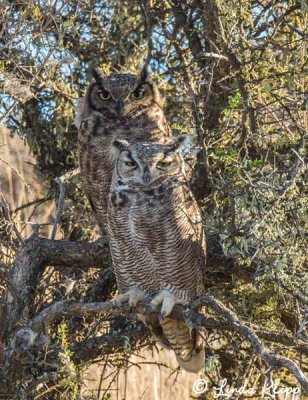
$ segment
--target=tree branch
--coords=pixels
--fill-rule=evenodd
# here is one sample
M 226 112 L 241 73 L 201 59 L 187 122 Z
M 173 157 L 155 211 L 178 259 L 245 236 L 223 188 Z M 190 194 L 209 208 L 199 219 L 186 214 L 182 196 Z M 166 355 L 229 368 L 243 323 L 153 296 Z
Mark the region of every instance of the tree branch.
M 109 249 L 107 241 L 103 238 L 93 243 L 86 243 L 50 240 L 33 235 L 29 239 L 25 241 L 24 245 L 17 255 L 9 274 L 8 279 L 18 295 L 18 301 L 14 300 L 11 292 L 9 290 L 6 298 L 7 308 L 6 319 L 3 323 L 4 329 L 4 337 L 7 337 L 9 333 L 18 322 L 26 305 L 32 303 L 38 283 L 45 266 L 64 267 L 69 267 L 85 269 L 95 266 L 99 268 L 105 268 L 110 266 Z
M 260 357 L 263 360 L 272 368 L 283 367 L 293 374 L 300 383 L 304 391 L 308 393 L 308 379 L 297 365 L 291 360 L 285 357 L 279 356 L 273 353 L 270 353 L 268 349 L 264 347 L 256 333 L 241 321 L 234 312 L 229 309 L 212 296 L 207 295 L 203 295 L 193 303 L 195 307 L 199 304 L 206 305 L 218 314 L 224 318 L 233 329 L 233 330 L 242 335 L 245 339 L 249 341 L 254 349 Z
M 109 268 L 111 264 L 109 248 L 107 239 L 102 238 L 93 243 L 58 240 L 50 240 L 45 238 L 41 238 L 34 234 L 24 242 L 23 246 L 18 253 L 12 266 L 8 270 L 7 282 L 9 280 L 8 291 L 5 301 L 7 305 L 7 310 L 5 320 L 0 314 L 0 327 L 2 324 L 3 334 L 6 338 L 22 316 L 24 308 L 29 304 L 32 304 L 35 294 L 36 288 L 40 281 L 41 274 L 46 266 L 52 266 L 60 268 L 68 267 L 72 268 L 87 269 L 91 267 L 105 268 Z M 214 238 L 209 238 L 208 248 L 209 250 L 207 268 L 209 272 L 212 266 L 214 270 L 217 270 L 216 262 L 223 266 L 230 261 L 228 257 L 223 256 L 217 246 L 212 247 L 212 243 L 216 243 Z
M 33 319 L 29 325 L 34 330 L 39 333 L 42 333 L 46 327 L 58 319 L 64 314 L 71 315 L 81 315 L 91 317 L 103 314 L 110 313 L 115 316 L 120 315 L 126 316 L 132 312 L 147 315 L 149 314 L 148 303 L 139 303 L 132 311 L 125 305 L 119 308 L 115 306 L 110 302 L 74 303 L 70 300 L 64 300 L 55 303 L 41 312 L 38 316 Z M 203 297 L 207 299 L 212 297 L 205 295 L 193 302 L 191 309 L 185 310 L 183 306 L 176 305 L 172 313 L 173 318 L 184 321 L 188 319 L 194 324 L 198 326 L 202 326 L 209 329 L 234 330 L 230 323 L 223 320 L 201 314 L 194 311 L 197 305 L 202 304 L 207 304 Z M 308 355 L 308 348 L 306 343 L 300 340 L 296 340 L 291 336 L 285 334 L 281 334 L 267 330 L 263 330 L 255 326 L 248 327 L 261 337 L 268 341 L 294 347 L 300 353 Z M 221 307 L 225 307 L 226 313 L 233 313 L 220 303 Z M 219 301 L 212 298 L 215 301 Z
M 65 189 L 64 184 L 61 178 L 57 177 L 55 180 L 59 186 L 60 190 L 60 191 L 57 208 L 56 216 L 53 227 L 50 239 L 53 240 L 54 240 L 57 232 L 57 229 L 61 215 L 63 211 L 65 194 Z
M 182 306 L 176 305 L 171 315 L 172 318 L 186 322 L 191 323 L 195 326 L 213 329 L 226 329 L 237 332 L 248 341 L 259 356 L 263 360 L 272 368 L 283 367 L 289 370 L 301 384 L 304 391 L 308 393 L 308 379 L 296 363 L 289 359 L 270 352 L 261 342 L 256 332 L 239 319 L 236 314 L 212 296 L 208 295 L 202 295 L 191 303 L 191 307 L 186 309 Z M 81 303 L 72 303 L 72 301 L 64 300 L 55 303 L 41 312 L 38 316 L 33 319 L 29 325 L 32 330 L 38 334 L 42 333 L 46 327 L 65 314 L 92 317 L 102 314 L 123 315 L 127 316 L 131 312 L 127 305 L 121 307 L 117 307 L 111 302 Z M 297 350 L 308 355 L 308 350 L 306 344 L 301 341 L 297 341 L 287 336 L 282 335 L 284 341 L 295 345 Z M 200 305 L 205 305 L 212 309 L 217 315 L 219 319 L 199 314 L 193 310 Z M 139 303 L 132 311 L 134 313 L 149 315 L 149 303 Z M 273 332 L 258 330 L 259 336 L 274 342 L 279 338 Z M 102 345 L 104 349 L 108 340 L 102 339 Z M 85 341 L 84 346 L 93 346 Z M 97 342 L 97 338 L 93 338 L 93 345 Z M 94 351 L 93 355 L 98 356 Z M 120 343 L 123 343 L 120 337 Z M 81 356 L 82 352 L 78 355 Z

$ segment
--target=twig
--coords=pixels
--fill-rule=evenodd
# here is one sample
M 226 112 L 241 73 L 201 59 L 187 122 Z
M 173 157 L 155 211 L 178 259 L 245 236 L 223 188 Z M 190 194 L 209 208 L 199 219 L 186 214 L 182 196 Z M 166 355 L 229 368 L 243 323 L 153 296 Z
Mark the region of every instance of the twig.
M 1 263 L 0 264 L 0 278 L 5 282 L 7 289 L 11 293 L 16 304 L 18 303 L 19 299 L 18 293 L 15 288 L 10 281 L 8 275 L 9 270 L 7 266 L 5 264 Z M 0 302 L 0 306 L 1 304 L 3 302 Z M 0 331 L 1 333 L 1 328 Z
M 146 69 L 148 66 L 152 56 L 153 45 L 152 36 L 153 23 L 151 14 L 152 0 L 143 0 L 142 3 L 142 7 L 144 15 L 144 26 L 146 34 L 147 46 L 147 57 L 146 57 L 143 69 Z
M 18 230 L 14 221 L 12 221 L 10 214 L 10 209 L 9 205 L 6 201 L 3 195 L 0 192 L 0 196 L 3 200 L 4 205 L 2 207 L 0 201 L 0 209 L 2 209 L 2 211 L 6 220 L 9 221 L 12 225 L 12 226 L 17 238 L 21 244 L 24 244 L 24 239 Z
M 29 193 L 32 197 L 34 199 L 35 197 L 32 191 L 30 186 L 26 183 L 24 179 L 21 175 L 18 170 L 9 163 L 1 158 L 0 157 L 0 162 L 1 162 L 8 166 L 11 170 L 15 172 L 15 173 L 19 178 L 25 186 Z
M 64 174 L 60 177 L 61 181 L 64 182 L 79 174 L 80 174 L 80 169 L 78 168 L 75 169 L 70 171 Z
M 216 59 L 220 60 L 229 61 L 228 57 L 224 56 L 224 55 L 211 52 L 203 52 L 205 53 L 201 53 L 199 57 L 202 58 Z
M 53 240 L 55 239 L 56 234 L 58 225 L 61 215 L 63 211 L 64 202 L 65 194 L 65 188 L 63 182 L 61 178 L 57 177 L 55 180 L 59 186 L 60 188 L 60 193 L 57 208 L 56 216 L 53 228 L 50 239 Z
M 32 85 L 40 74 L 44 67 L 45 66 L 55 50 L 57 44 L 55 44 L 49 51 L 45 58 L 39 67 L 36 73 L 33 77 L 31 81 L 29 83 L 29 88 Z M 5 122 L 6 120 L 14 110 L 20 102 L 20 100 L 18 99 L 16 99 L 9 108 L 4 115 L 0 117 L 0 123 Z
M 289 370 L 301 384 L 304 391 L 308 393 L 308 377 L 306 377 L 300 368 L 291 360 L 285 357 L 279 356 L 273 353 L 270 353 L 268 349 L 264 347 L 259 338 L 252 329 L 251 329 L 241 321 L 239 319 L 235 313 L 226 307 L 219 301 L 212 296 L 206 295 L 202 295 L 197 301 L 193 303 L 194 305 L 201 304 L 209 306 L 214 311 L 221 316 L 226 319 L 232 328 L 246 338 L 260 357 L 263 360 L 272 368 L 283 367 Z
M 176 305 L 171 315 L 172 318 L 184 321 L 188 321 L 199 327 L 213 327 L 213 319 L 195 312 L 194 309 L 201 305 L 206 305 L 212 309 L 219 317 L 223 317 L 227 322 L 230 329 L 238 333 L 251 343 L 252 346 L 259 356 L 263 360 L 272 368 L 283 367 L 287 369 L 293 374 L 303 387 L 304 391 L 308 393 L 308 379 L 296 363 L 289 359 L 270 352 L 261 342 L 256 333 L 237 317 L 237 315 L 212 296 L 208 295 L 202 295 L 192 302 L 190 308 L 186 309 L 182 306 Z M 71 315 L 96 316 L 100 314 L 110 313 L 114 315 L 126 315 L 131 312 L 127 305 L 116 307 L 112 302 L 84 303 L 73 303 L 69 300 L 64 300 L 55 303 L 44 310 L 30 322 L 29 327 L 39 334 L 49 325 L 63 315 L 67 314 Z M 132 311 L 136 313 L 147 315 L 150 313 L 148 303 L 139 303 Z M 216 329 L 222 329 L 224 325 L 221 322 L 214 319 L 216 323 Z
M 26 208 L 28 208 L 32 206 L 36 206 L 46 202 L 52 200 L 52 198 L 53 197 L 50 196 L 46 197 L 40 198 L 30 202 L 23 204 L 15 209 L 10 211 L 10 213 L 11 215 L 17 213 L 17 212 L 22 210 Z

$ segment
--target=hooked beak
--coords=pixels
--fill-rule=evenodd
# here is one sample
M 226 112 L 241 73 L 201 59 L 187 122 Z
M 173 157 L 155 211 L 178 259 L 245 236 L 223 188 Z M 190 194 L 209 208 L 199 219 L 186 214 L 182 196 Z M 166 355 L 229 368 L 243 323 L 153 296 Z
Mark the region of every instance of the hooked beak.
M 143 180 L 147 185 L 150 181 L 150 177 L 151 178 L 149 169 L 147 168 L 149 167 L 145 167 L 144 170 L 143 176 Z
M 124 104 L 122 100 L 117 100 L 115 110 L 116 108 L 117 113 L 121 116 L 123 116 L 124 112 Z

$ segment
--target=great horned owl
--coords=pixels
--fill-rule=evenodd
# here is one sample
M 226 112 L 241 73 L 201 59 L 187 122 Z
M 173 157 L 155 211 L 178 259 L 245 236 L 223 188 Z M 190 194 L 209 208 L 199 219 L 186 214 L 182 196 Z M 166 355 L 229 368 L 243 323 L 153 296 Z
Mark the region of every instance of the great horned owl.
M 111 144 L 115 138 L 127 139 L 130 143 L 142 140 L 162 142 L 171 135 L 171 131 L 166 121 L 162 107 L 162 101 L 157 87 L 147 75 L 144 69 L 139 76 L 128 74 L 116 74 L 103 77 L 94 69 L 93 74 L 95 81 L 90 85 L 84 98 L 80 100 L 77 110 L 75 122 L 78 128 L 78 139 L 80 170 L 85 191 L 96 214 L 97 220 L 103 233 L 105 233 L 107 205 L 107 200 L 109 192 L 114 161 Z
M 151 304 L 154 309 L 161 305 L 160 315 L 151 313 L 149 317 L 141 318 L 161 342 L 174 350 L 180 365 L 187 371 L 198 372 L 204 364 L 204 345 L 199 333 L 194 330 L 190 331 L 184 323 L 168 318 L 175 304 L 186 304 L 193 298 L 204 291 L 203 274 L 206 256 L 206 247 L 201 215 L 195 200 L 186 183 L 183 160 L 179 151 L 182 139 L 176 139 L 168 144 L 144 143 L 129 144 L 124 141 L 113 141 L 117 157 L 113 175 L 109 198 L 107 225 L 114 270 L 120 294 L 114 299 L 115 305 L 127 301 L 133 307 L 139 300 L 154 296 Z

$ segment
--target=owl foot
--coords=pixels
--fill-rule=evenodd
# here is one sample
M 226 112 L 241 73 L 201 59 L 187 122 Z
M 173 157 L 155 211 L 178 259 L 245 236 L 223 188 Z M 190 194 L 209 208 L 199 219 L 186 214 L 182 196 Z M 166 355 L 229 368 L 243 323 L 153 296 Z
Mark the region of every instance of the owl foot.
M 184 300 L 176 298 L 170 291 L 166 290 L 161 290 L 153 299 L 150 304 L 150 309 L 155 310 L 158 306 L 162 305 L 161 308 L 159 319 L 163 319 L 171 314 L 175 304 L 184 304 L 188 303 Z
M 126 292 L 122 294 L 117 295 L 113 300 L 112 298 L 112 302 L 115 306 L 120 307 L 123 303 L 128 302 L 129 308 L 131 309 L 136 306 L 139 302 L 146 299 L 146 295 L 143 291 L 138 288 L 131 288 Z

